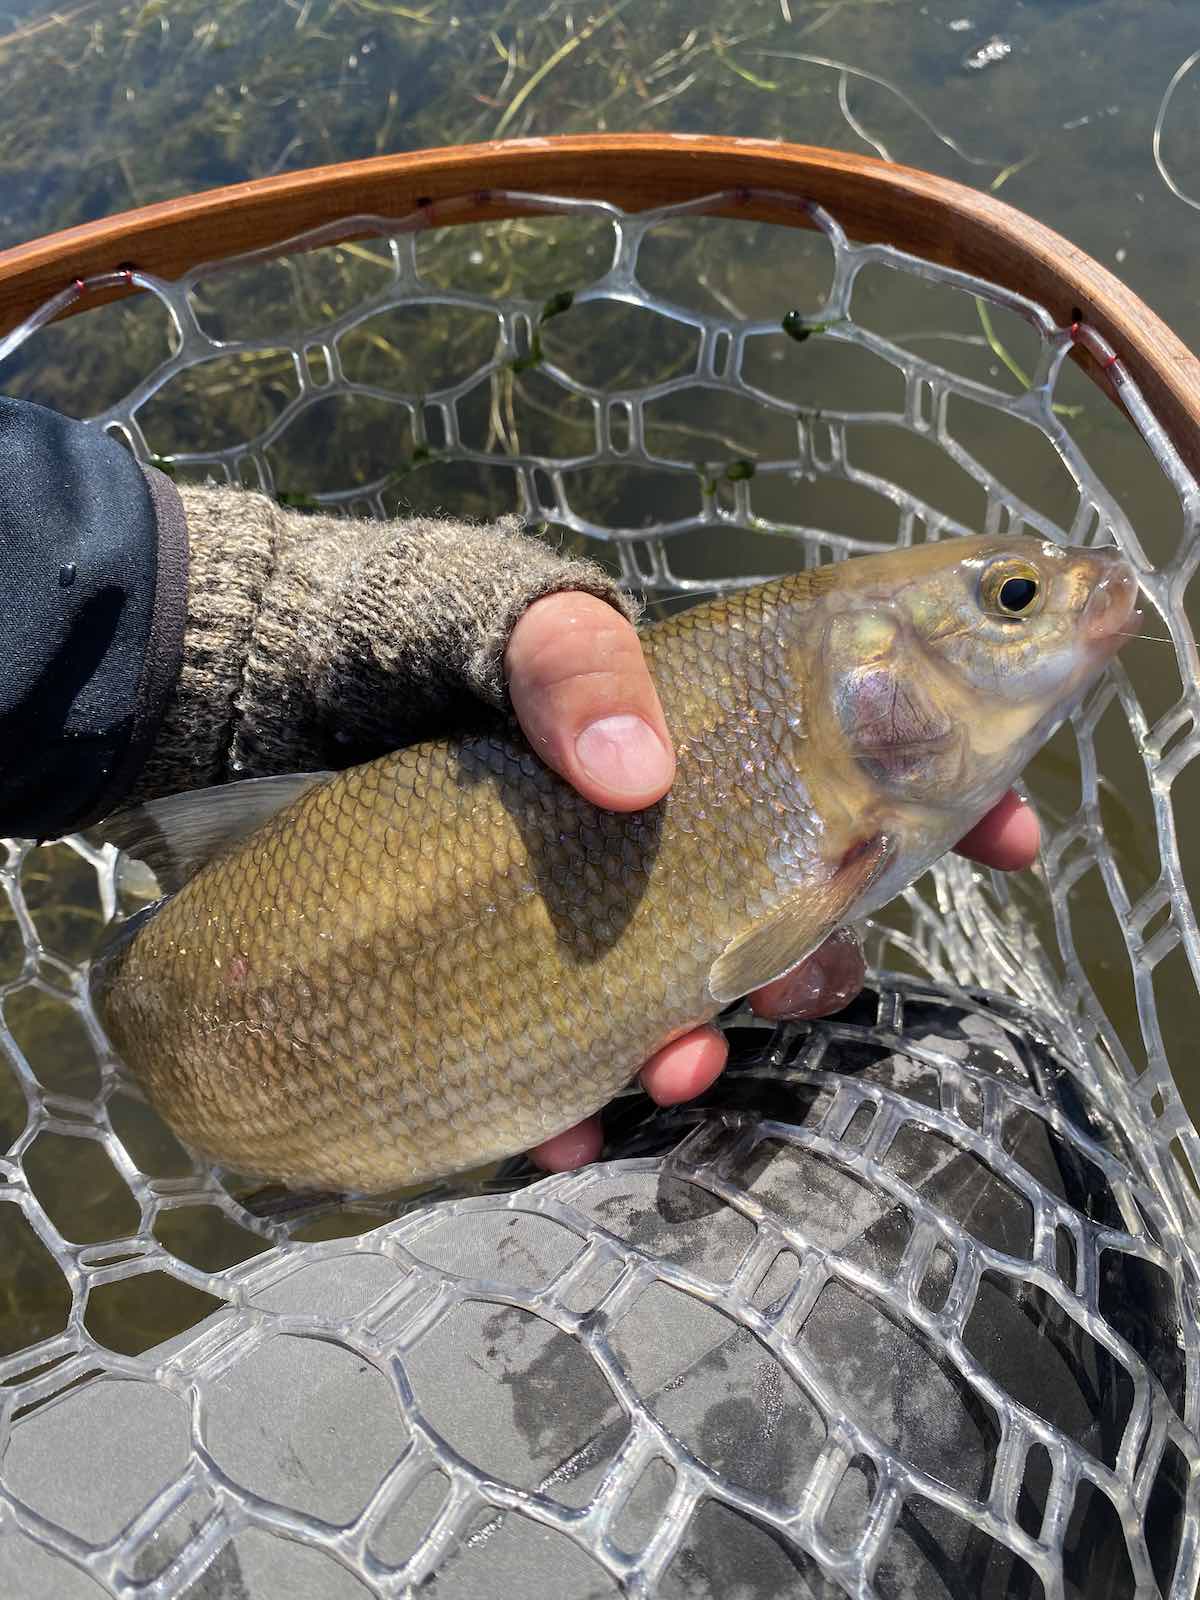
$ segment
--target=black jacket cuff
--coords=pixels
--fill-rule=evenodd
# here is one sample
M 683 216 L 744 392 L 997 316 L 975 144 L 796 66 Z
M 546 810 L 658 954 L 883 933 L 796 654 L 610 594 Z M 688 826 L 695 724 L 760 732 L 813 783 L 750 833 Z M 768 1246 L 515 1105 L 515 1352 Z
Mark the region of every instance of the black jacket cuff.
M 168 477 L 139 465 L 123 447 L 101 430 L 26 402 L 0 398 L 0 814 L 0 835 L 49 839 L 81 828 L 109 813 L 129 790 L 154 742 L 181 667 L 187 608 L 187 536 L 182 501 Z

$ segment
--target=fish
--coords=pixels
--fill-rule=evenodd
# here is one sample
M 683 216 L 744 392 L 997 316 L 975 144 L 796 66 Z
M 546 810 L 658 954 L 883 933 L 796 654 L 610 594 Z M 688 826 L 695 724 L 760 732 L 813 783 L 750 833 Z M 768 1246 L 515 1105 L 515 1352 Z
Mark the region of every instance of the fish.
M 111 1043 L 167 1124 L 203 1159 L 289 1188 L 373 1193 L 476 1167 L 538 1144 L 602 1107 L 657 1049 L 798 964 L 840 926 L 874 913 L 946 852 L 993 806 L 1122 645 L 1135 610 L 1137 577 L 1115 548 L 1071 548 L 1023 535 L 961 537 L 838 562 L 736 591 L 644 628 L 641 641 L 677 752 L 677 778 L 663 801 L 631 814 L 594 807 L 540 761 L 511 718 L 396 750 L 342 771 L 252 779 L 148 803 L 113 818 L 103 832 L 155 871 L 168 894 L 124 924 L 92 969 L 92 994 Z

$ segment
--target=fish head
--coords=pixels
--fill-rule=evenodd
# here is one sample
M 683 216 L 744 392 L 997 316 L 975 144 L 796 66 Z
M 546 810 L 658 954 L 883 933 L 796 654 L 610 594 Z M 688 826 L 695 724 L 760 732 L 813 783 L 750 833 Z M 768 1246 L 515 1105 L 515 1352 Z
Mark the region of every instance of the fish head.
M 989 807 L 1069 713 L 1129 635 L 1138 591 L 1134 571 L 1115 548 L 1070 548 L 1032 537 L 984 537 L 934 543 L 896 558 L 882 557 L 844 564 L 849 582 L 832 599 L 824 662 L 829 700 L 850 754 L 888 796 L 973 813 Z

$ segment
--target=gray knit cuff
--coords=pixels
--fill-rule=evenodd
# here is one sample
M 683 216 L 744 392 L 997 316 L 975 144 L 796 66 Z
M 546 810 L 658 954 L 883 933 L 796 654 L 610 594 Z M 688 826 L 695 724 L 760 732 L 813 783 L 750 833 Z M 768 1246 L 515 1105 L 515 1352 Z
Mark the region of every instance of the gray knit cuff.
M 246 652 L 274 564 L 280 532 L 277 507 L 268 499 L 233 489 L 179 487 L 187 523 L 189 574 L 188 610 L 181 669 L 159 735 L 130 796 L 131 803 L 160 794 L 214 784 L 230 778 L 229 753 L 238 715 L 237 701 Z

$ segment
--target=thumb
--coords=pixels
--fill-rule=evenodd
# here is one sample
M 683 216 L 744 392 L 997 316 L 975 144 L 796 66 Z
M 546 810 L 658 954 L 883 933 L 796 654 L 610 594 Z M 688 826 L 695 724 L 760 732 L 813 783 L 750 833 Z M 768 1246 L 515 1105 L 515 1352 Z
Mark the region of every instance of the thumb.
M 674 778 L 675 760 L 659 699 L 648 672 L 636 630 L 617 610 L 593 595 L 571 591 L 544 596 L 528 608 L 514 628 L 504 658 L 511 700 L 519 723 L 537 754 L 589 801 L 612 810 L 627 811 L 646 807 L 661 798 Z

